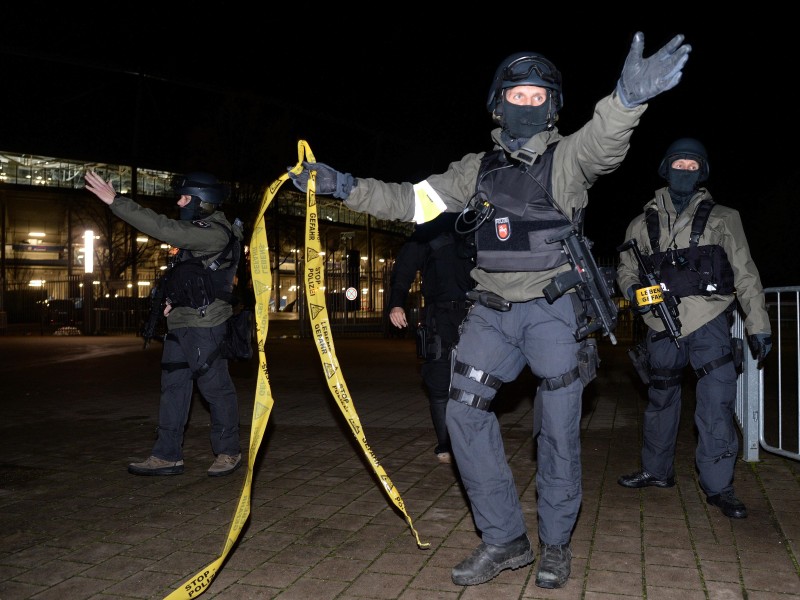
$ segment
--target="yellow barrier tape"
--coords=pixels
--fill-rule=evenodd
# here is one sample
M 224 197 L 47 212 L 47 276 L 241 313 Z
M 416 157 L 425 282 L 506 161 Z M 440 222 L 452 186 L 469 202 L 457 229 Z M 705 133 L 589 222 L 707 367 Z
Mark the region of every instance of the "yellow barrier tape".
M 182 585 L 167 596 L 165 600 L 191 600 L 206 591 L 238 538 L 249 516 L 253 472 L 253 468 L 274 403 L 269 382 L 265 351 L 269 320 L 268 315 L 272 283 L 265 218 L 266 211 L 280 188 L 290 176 L 286 172 L 269 186 L 264 194 L 250 242 L 251 273 L 256 301 L 255 318 L 259 364 L 252 419 L 247 471 L 242 490 L 223 550 L 219 557 L 201 569 Z M 324 295 L 324 273 L 321 257 L 315 190 L 316 172 L 312 172 L 307 192 L 305 288 L 315 341 L 329 388 L 387 494 L 398 509 L 402 512 L 420 547 L 428 547 L 429 543 L 422 543 L 405 508 L 404 502 L 368 444 L 337 360 L 327 314 L 327 307 Z M 308 162 L 316 162 L 310 148 L 302 139 L 298 144 L 298 163 L 291 171 L 300 174 L 306 155 Z
M 659 284 L 654 286 L 639 288 L 636 292 L 637 301 L 639 306 L 644 306 L 656 304 L 663 302 L 663 291 Z
M 405 508 L 404 501 L 368 444 L 364 432 L 337 359 L 329 322 L 325 294 L 324 269 L 322 258 L 316 200 L 316 171 L 311 171 L 307 188 L 305 283 L 307 304 L 314 338 L 329 388 L 346 420 L 389 498 L 403 514 L 420 547 L 428 547 L 429 543 L 422 543 Z M 309 146 L 303 139 L 298 142 L 298 163 L 291 171 L 297 174 L 302 172 L 304 159 L 311 163 L 316 162 Z

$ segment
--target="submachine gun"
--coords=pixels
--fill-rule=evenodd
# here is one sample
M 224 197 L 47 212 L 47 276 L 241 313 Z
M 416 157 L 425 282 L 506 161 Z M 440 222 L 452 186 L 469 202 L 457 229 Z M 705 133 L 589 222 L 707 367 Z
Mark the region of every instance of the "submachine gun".
M 651 338 L 652 342 L 669 336 L 676 346 L 680 348 L 678 339 L 681 335 L 681 324 L 678 310 L 679 298 L 665 291 L 657 277 L 650 256 L 644 257 L 640 250 L 636 239 L 631 239 L 617 248 L 618 253 L 629 249 L 633 250 L 634 255 L 647 286 L 636 290 L 637 297 L 640 301 L 638 306 L 645 306 L 650 305 L 650 309 L 655 313 L 665 326 L 665 330 L 654 334 Z
M 570 289 L 575 288 L 580 300 L 591 303 L 589 314 L 592 318 L 586 325 L 580 325 L 575 334 L 576 341 L 583 339 L 593 332 L 602 329 L 602 334 L 608 336 L 612 344 L 617 344 L 613 331 L 617 324 L 618 307 L 611 297 L 610 288 L 613 288 L 613 275 L 601 270 L 597 265 L 590 251 L 591 242 L 569 225 L 546 241 L 550 243 L 560 241 L 567 257 L 573 268 L 556 276 L 543 290 L 545 298 L 551 304 Z

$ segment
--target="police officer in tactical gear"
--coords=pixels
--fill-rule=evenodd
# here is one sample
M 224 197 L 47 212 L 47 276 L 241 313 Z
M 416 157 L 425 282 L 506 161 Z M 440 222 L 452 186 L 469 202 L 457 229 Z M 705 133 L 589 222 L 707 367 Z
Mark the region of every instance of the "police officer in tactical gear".
M 572 135 L 561 135 L 555 124 L 563 103 L 561 74 L 551 61 L 536 52 L 522 52 L 509 56 L 499 66 L 490 87 L 487 107 L 499 127 L 492 132 L 493 149 L 465 156 L 442 172 L 417 183 L 388 183 L 337 171 L 320 162 L 289 170 L 296 186 L 305 192 L 311 172 L 316 172 L 315 191 L 342 199 L 348 208 L 381 217 L 424 223 L 443 211 L 481 216 L 467 219 L 475 228 L 477 254 L 472 276 L 485 303 L 473 306 L 462 326 L 461 337 L 455 350 L 446 420 L 454 457 L 483 542 L 451 571 L 456 585 L 476 585 L 490 580 L 504 570 L 524 567 L 535 559 L 514 479 L 504 453 L 500 425 L 490 405 L 502 383 L 514 380 L 527 364 L 541 381 L 533 413 L 538 414 L 538 466 L 537 470 L 539 559 L 535 583 L 545 589 L 565 586 L 571 570 L 571 534 L 581 506 L 580 418 L 582 392 L 597 362 L 589 344 L 575 335 L 585 321 L 584 305 L 572 291 L 548 302 L 543 291 L 555 276 L 571 269 L 560 242 L 552 238 L 567 225 L 580 230 L 590 188 L 601 175 L 616 170 L 626 155 L 634 128 L 647 108 L 646 101 L 677 85 L 691 49 L 678 34 L 650 58 L 643 58 L 644 35 L 637 32 L 614 92 L 599 101 L 589 122 Z
M 413 234 L 399 251 L 392 270 L 390 296 L 388 306 L 390 323 L 399 328 L 407 327 L 408 323 L 404 307 L 417 272 L 421 273 L 421 289 L 424 300 L 423 314 L 417 335 L 420 354 L 424 361 L 421 370 L 421 375 L 427 389 L 431 415 L 437 440 L 434 450 L 440 463 L 451 464 L 451 447 L 445 419 L 449 393 L 451 352 L 458 340 L 459 328 L 467 312 L 466 292 L 475 287 L 469 273 L 474 266 L 474 246 L 471 241 L 455 231 L 455 221 L 459 214 L 446 212 L 429 222 L 417 225 Z
M 659 333 L 666 329 L 649 305 L 639 306 L 636 291 L 642 286 L 640 268 L 630 249 L 621 252 L 617 281 L 647 325 L 646 351 L 649 361 L 648 405 L 643 416 L 642 470 L 619 477 L 618 484 L 630 488 L 654 487 L 667 488 L 675 484 L 674 456 L 681 409 L 681 384 L 685 368 L 689 363 L 697 376 L 695 421 L 699 436 L 695 462 L 707 501 L 729 518 L 746 518 L 746 506 L 734 495 L 733 478 L 739 448 L 734 419 L 737 371 L 736 347 L 730 329 L 737 300 L 744 314 L 748 340 L 758 361 L 762 361 L 771 349 L 771 329 L 759 273 L 753 261 L 738 210 L 715 203 L 709 191 L 699 185 L 709 178 L 710 168 L 705 145 L 693 138 L 681 138 L 670 144 L 657 171 L 669 186 L 656 190 L 655 197 L 645 205 L 643 213 L 632 220 L 626 231 L 626 240 L 635 239 L 643 255 L 648 255 L 665 294 L 677 297 L 681 334 L 677 342 Z
M 184 472 L 183 439 L 196 381 L 199 390 L 209 405 L 211 418 L 210 441 L 216 459 L 208 471 L 208 476 L 222 476 L 232 474 L 241 464 L 238 397 L 228 370 L 228 361 L 219 355 L 219 349 L 227 330 L 226 322 L 232 314 L 231 298 L 243 234 L 240 227 L 231 225 L 219 208 L 229 195 L 229 187 L 210 174 L 198 172 L 175 178 L 172 183 L 175 193 L 179 195 L 180 219 L 176 220 L 143 207 L 129 198 L 116 193 L 112 185 L 93 171 L 85 173 L 86 188 L 109 206 L 114 214 L 145 234 L 180 249 L 176 265 L 168 270 L 172 291 L 168 291 L 164 313 L 167 318 L 168 333 L 164 342 L 161 366 L 161 397 L 157 438 L 151 454 L 145 461 L 129 464 L 128 472 L 138 475 L 178 475 Z M 204 284 L 197 284 L 198 277 L 183 276 L 190 264 L 201 263 Z

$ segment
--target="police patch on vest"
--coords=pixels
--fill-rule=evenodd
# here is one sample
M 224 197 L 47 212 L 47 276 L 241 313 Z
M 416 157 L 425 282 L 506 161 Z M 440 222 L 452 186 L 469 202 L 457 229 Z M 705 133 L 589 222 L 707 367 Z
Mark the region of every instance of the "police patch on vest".
M 191 222 L 197 226 L 201 228 L 209 228 L 210 224 L 209 223 L 202 220 L 195 220 Z
M 506 217 L 495 219 L 495 231 L 497 238 L 501 241 L 507 241 L 511 236 L 511 227 L 510 218 Z

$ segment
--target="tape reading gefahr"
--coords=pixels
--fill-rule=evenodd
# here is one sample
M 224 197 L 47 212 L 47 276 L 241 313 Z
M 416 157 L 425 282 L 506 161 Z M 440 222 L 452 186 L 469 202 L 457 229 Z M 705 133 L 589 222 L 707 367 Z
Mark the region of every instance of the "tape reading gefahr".
M 203 568 L 168 595 L 164 600 L 194 600 L 208 589 L 230 552 L 236 547 L 236 543 L 249 517 L 254 465 L 274 403 L 269 381 L 265 350 L 269 321 L 268 305 L 273 291 L 271 262 L 267 237 L 266 212 L 281 186 L 290 178 L 285 171 L 278 179 L 265 189 L 251 239 L 251 273 L 256 300 L 255 319 L 259 360 L 258 378 L 253 406 L 247 472 L 243 488 L 220 556 Z M 314 179 L 309 181 L 307 196 L 306 235 L 306 297 L 315 334 L 314 338 L 329 388 L 383 489 L 387 496 L 402 513 L 420 548 L 430 547 L 430 543 L 421 541 L 399 492 L 368 444 L 336 357 L 324 294 L 324 276 L 318 222 Z M 298 144 L 298 161 L 292 172 L 301 173 L 304 162 L 316 162 L 310 148 L 302 139 Z
M 660 285 L 653 286 L 640 288 L 636 291 L 637 302 L 639 306 L 644 306 L 656 304 L 663 302 L 663 291 Z

